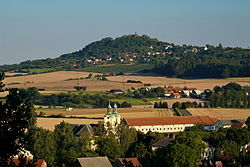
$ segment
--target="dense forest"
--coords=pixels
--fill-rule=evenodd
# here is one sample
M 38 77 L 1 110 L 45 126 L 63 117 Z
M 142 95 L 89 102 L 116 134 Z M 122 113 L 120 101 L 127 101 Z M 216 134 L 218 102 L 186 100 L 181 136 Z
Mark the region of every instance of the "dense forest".
M 238 77 L 250 76 L 250 49 L 226 47 L 224 47 L 220 44 L 217 46 L 207 45 L 203 47 L 182 45 L 175 45 L 171 43 L 163 42 L 145 35 L 140 35 L 134 34 L 132 35 L 126 35 L 114 39 L 108 37 L 92 43 L 78 51 L 62 55 L 60 57 L 52 59 L 51 58 L 38 60 L 26 61 L 19 64 L 5 65 L 0 66 L 0 71 L 12 71 L 27 72 L 27 69 L 45 69 L 43 68 L 52 69 L 46 71 L 71 70 L 81 70 L 86 67 L 107 64 L 154 64 L 154 68 L 151 71 L 167 76 L 176 77 L 190 77 L 217 78 Z

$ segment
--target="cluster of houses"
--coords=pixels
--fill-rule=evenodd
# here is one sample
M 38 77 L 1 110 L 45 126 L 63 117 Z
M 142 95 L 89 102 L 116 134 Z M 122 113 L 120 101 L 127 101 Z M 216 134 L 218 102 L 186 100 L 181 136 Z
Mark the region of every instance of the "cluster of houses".
M 167 97 L 175 98 L 186 97 L 190 97 L 191 95 L 195 96 L 199 96 L 203 93 L 202 91 L 195 88 L 165 88 L 165 92 L 164 96 Z
M 120 63 L 125 63 L 134 62 L 138 57 L 138 53 L 130 52 L 123 52 L 125 53 L 121 53 L 121 55 L 118 59 Z M 112 57 L 107 55 L 108 56 L 101 57 L 103 58 L 92 56 L 86 61 L 90 64 L 107 64 L 112 63 L 113 59 Z

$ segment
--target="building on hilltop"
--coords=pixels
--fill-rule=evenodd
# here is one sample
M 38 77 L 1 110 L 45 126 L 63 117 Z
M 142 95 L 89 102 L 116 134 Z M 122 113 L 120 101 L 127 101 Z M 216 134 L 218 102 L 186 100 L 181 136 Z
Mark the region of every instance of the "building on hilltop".
M 216 123 L 218 122 L 218 119 L 214 118 L 210 118 L 209 116 L 179 116 L 177 117 L 166 117 L 146 118 L 124 118 L 124 122 L 131 128 L 135 128 L 138 132 L 139 131 L 146 133 L 150 131 L 155 132 L 159 132 L 163 133 L 168 132 L 179 132 L 184 131 L 195 125 L 199 124 L 204 125 L 204 130 L 211 131 L 209 130 L 214 130 L 220 128 Z
M 107 109 L 107 113 L 104 116 L 104 125 L 107 129 L 108 124 L 113 128 L 117 127 L 121 122 L 121 118 L 120 115 L 117 110 L 117 107 L 116 102 L 113 107 L 113 109 L 110 104 L 110 102 Z

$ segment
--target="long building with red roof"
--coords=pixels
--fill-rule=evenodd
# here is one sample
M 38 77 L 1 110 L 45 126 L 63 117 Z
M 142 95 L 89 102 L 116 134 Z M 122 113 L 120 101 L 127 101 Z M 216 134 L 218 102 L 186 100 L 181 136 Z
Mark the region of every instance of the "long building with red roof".
M 197 124 L 205 125 L 204 126 L 204 130 L 211 130 L 218 129 L 219 124 L 215 124 L 219 121 L 215 118 L 211 118 L 208 116 L 177 116 L 175 117 L 166 117 L 146 118 L 124 118 L 125 123 L 130 127 L 132 127 L 139 131 L 146 133 L 149 131 L 156 132 L 178 132 L 183 131 Z

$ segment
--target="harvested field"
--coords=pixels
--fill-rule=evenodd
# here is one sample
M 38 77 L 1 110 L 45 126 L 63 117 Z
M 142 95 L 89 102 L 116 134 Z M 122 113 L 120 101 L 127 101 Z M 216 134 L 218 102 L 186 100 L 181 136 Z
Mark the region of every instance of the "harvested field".
M 236 82 L 242 85 L 250 85 L 250 77 L 235 78 L 221 79 L 188 79 L 172 78 L 166 77 L 151 73 L 140 73 L 132 75 L 113 76 L 107 77 L 109 81 L 102 81 L 94 79 L 71 80 L 65 81 L 66 80 L 72 78 L 88 77 L 89 72 L 64 71 L 57 71 L 59 72 L 54 72 L 32 75 L 13 77 L 6 78 L 4 81 L 6 87 L 14 87 L 21 88 L 36 87 L 41 89 L 45 89 L 47 91 L 70 91 L 74 90 L 73 86 L 76 86 L 79 82 L 79 85 L 87 86 L 87 91 L 107 91 L 111 89 L 120 89 L 127 90 L 128 88 L 135 87 L 135 88 L 142 87 L 144 83 L 149 83 L 154 87 L 159 86 L 190 87 L 194 87 L 201 90 L 208 89 L 213 89 L 213 87 L 217 85 L 220 86 L 224 85 L 230 82 Z M 138 80 L 144 82 L 142 83 L 126 83 L 127 80 Z M 20 83 L 22 84 L 11 85 L 6 85 L 11 83 Z M 94 75 L 99 73 L 91 73 Z
M 24 75 L 28 73 L 23 73 L 9 72 L 5 72 L 5 75 L 8 76 L 20 75 Z
M 177 102 L 181 102 L 179 103 L 186 102 L 194 102 L 201 103 L 199 102 L 203 103 L 206 101 L 204 100 L 199 99 L 187 98 L 176 98 L 178 99 L 173 99 L 163 100 L 165 99 L 159 101 L 166 102 L 168 103 L 168 107 L 171 108 L 174 103 Z M 153 103 L 157 101 L 152 101 L 152 104 L 155 104 Z
M 133 75 L 117 76 L 112 76 L 107 78 L 111 81 L 115 81 L 120 82 L 130 80 L 138 80 L 143 82 L 144 83 L 149 83 L 153 85 L 151 86 L 159 86 L 163 87 L 164 86 L 183 87 L 196 88 L 202 90 L 209 89 L 213 89 L 216 85 L 221 86 L 226 84 L 230 82 L 236 82 L 242 85 L 250 85 L 250 77 L 235 78 L 219 79 L 184 79 L 176 78 L 164 77 L 156 74 L 150 73 L 146 74 L 137 74 Z
M 82 86 L 87 86 L 87 91 L 107 91 L 111 89 L 127 89 L 133 86 L 134 87 L 140 87 L 143 85 L 141 84 L 136 84 L 126 83 L 111 81 L 103 81 L 95 79 L 87 79 L 73 80 L 69 80 L 67 79 L 73 78 L 73 79 L 77 78 L 86 77 L 89 75 L 89 72 L 64 71 L 59 71 L 57 72 L 53 72 L 40 74 L 23 76 L 14 77 L 6 78 L 4 81 L 5 85 L 6 84 L 6 88 L 14 87 L 19 88 L 21 88 L 36 87 L 40 89 L 44 89 L 47 91 L 71 91 L 75 90 L 73 87 L 79 84 L 79 86 L 84 85 Z M 7 85 L 11 83 L 20 83 L 22 84 L 11 85 Z M 98 73 L 93 73 L 91 74 L 95 75 Z
M 208 116 L 216 118 L 225 120 L 234 119 L 247 119 L 250 115 L 250 109 L 223 109 L 217 108 L 219 109 L 209 108 L 208 109 L 206 108 L 199 109 L 193 108 L 189 108 L 191 109 L 186 109 L 194 116 Z
M 60 122 L 64 121 L 71 124 L 95 124 L 99 122 L 100 121 L 102 121 L 102 119 L 84 119 L 68 118 L 37 118 L 37 126 L 46 129 L 53 131 L 55 127 L 55 125 L 60 124 Z

